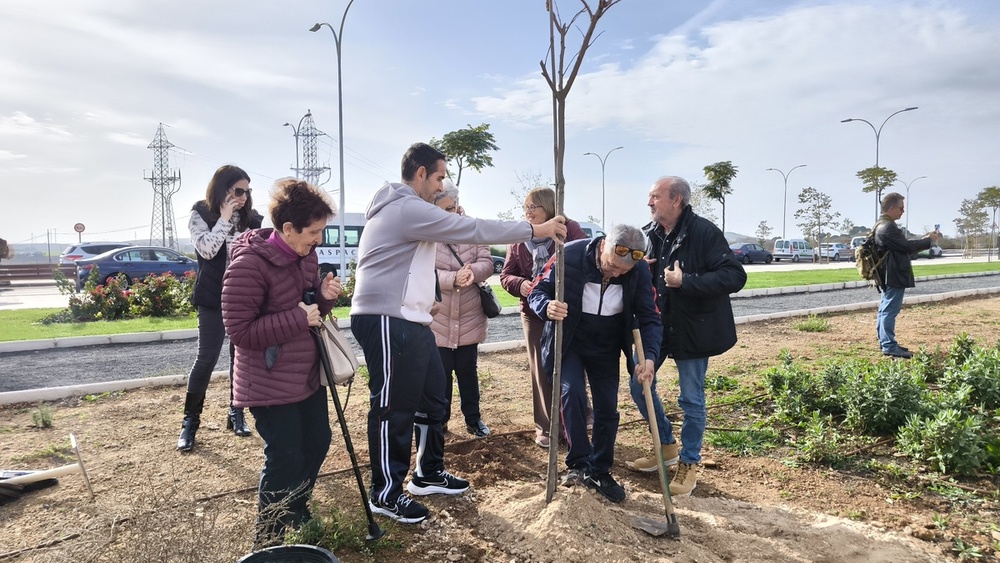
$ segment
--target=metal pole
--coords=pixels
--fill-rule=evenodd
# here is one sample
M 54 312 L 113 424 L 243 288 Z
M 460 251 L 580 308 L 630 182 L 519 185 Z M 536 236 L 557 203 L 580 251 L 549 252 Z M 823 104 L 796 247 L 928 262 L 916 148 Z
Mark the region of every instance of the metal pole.
M 767 168 L 768 171 L 777 171 L 783 176 L 784 188 L 783 204 L 782 225 L 782 239 L 786 239 L 786 227 L 787 205 L 787 178 L 791 173 L 793 171 L 798 168 L 808 166 L 802 163 L 802 165 L 798 165 L 790 169 L 787 174 L 776 168 Z
M 921 176 L 911 180 L 910 182 L 904 182 L 898 179 L 894 181 L 901 183 L 905 186 L 906 196 L 906 201 L 909 202 L 910 201 L 909 190 L 912 183 L 918 180 L 928 178 L 925 176 Z M 910 213 L 907 213 L 906 216 L 905 228 L 909 236 L 910 233 L 908 226 L 908 221 Z
M 605 188 L 605 167 L 606 161 L 610 154 L 616 150 L 622 149 L 623 145 L 610 150 L 603 158 L 598 154 L 590 152 L 584 153 L 584 155 L 592 155 L 598 158 L 601 162 L 602 180 L 602 229 L 607 230 L 605 212 L 606 193 Z
M 285 126 L 290 126 L 293 130 L 293 135 L 295 139 L 295 148 L 296 164 L 294 169 L 296 178 L 299 178 L 299 172 L 300 168 L 299 159 L 299 129 L 294 125 L 288 122 L 287 122 L 282 125 Z M 300 127 L 302 119 L 299 120 Z
M 335 41 L 337 59 L 338 87 L 339 150 L 340 191 L 338 215 L 339 219 L 339 241 L 340 259 L 337 274 L 346 279 L 347 266 L 345 238 L 345 190 L 344 167 L 343 118 L 342 77 L 342 42 L 344 26 L 348 12 L 354 0 L 350 0 L 345 9 L 340 23 L 339 32 L 335 30 L 329 23 L 324 22 L 315 24 L 309 31 L 316 32 L 324 25 L 329 28 L 334 37 Z
M 856 118 L 848 118 L 840 121 L 843 123 L 847 123 L 853 121 L 860 121 L 869 125 L 875 134 L 876 142 L 876 154 L 875 167 L 879 168 L 879 148 L 880 134 L 882 129 L 888 120 L 897 114 L 918 109 L 918 107 L 914 106 L 896 111 L 888 116 L 876 130 L 875 126 L 872 123 L 864 119 Z M 877 188 L 875 192 L 876 202 L 876 222 L 880 214 L 880 192 Z

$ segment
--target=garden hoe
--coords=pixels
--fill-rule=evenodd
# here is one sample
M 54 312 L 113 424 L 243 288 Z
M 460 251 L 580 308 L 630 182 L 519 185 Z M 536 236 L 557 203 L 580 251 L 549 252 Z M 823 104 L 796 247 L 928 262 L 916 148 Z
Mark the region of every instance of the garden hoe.
M 20 497 L 22 493 L 40 489 L 57 484 L 57 478 L 66 475 L 77 473 L 81 474 L 87 487 L 91 501 L 95 499 L 89 476 L 84 465 L 75 436 L 70 434 L 71 447 L 77 457 L 77 462 L 48 470 L 38 471 L 0 471 L 0 503 Z
M 655 419 L 650 382 L 643 382 L 643 389 L 647 410 L 647 417 L 654 444 L 653 448 L 655 452 L 666 518 L 667 522 L 661 522 L 647 517 L 637 516 L 632 522 L 632 526 L 655 536 L 667 534 L 671 539 L 680 540 L 680 530 L 672 502 L 666 468 L 663 457 L 658 428 Z M 639 329 L 633 329 L 633 335 L 635 343 L 637 362 L 644 362 L 644 356 Z

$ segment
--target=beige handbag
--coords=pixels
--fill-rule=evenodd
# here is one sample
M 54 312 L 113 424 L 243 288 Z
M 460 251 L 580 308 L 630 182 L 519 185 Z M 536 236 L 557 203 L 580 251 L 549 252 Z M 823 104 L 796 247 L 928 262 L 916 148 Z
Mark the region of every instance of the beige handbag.
M 329 317 L 322 321 L 322 325 L 318 329 L 318 340 L 322 366 L 327 374 L 327 378 L 321 378 L 322 385 L 328 385 L 330 380 L 335 385 L 347 385 L 351 383 L 359 366 L 359 362 L 348 341 L 336 324 L 336 318 Z

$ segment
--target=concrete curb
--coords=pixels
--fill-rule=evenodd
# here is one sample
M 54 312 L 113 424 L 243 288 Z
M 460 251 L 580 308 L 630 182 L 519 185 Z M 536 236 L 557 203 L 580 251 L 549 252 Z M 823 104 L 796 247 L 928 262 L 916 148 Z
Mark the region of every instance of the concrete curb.
M 857 280 L 855 281 L 799 286 L 790 286 L 771 288 L 764 288 L 748 290 L 743 290 L 732 295 L 731 298 L 748 298 L 795 293 L 809 293 L 845 289 L 863 288 L 872 286 L 868 280 Z M 954 278 L 962 278 L 1000 275 L 1000 270 L 991 272 L 976 272 L 957 274 L 948 274 L 915 277 L 916 282 Z
M 148 386 L 182 385 L 186 383 L 187 375 L 174 375 L 157 377 L 27 390 L 0 393 L 0 405 L 58 400 L 69 397 L 118 391 Z M 757 315 L 735 317 L 736 324 L 741 324 L 803 316 L 847 312 L 878 308 L 879 300 L 875 301 Z M 904 305 L 934 302 L 979 295 L 1000 294 L 1000 287 L 973 289 L 927 295 L 919 295 L 904 298 Z M 525 345 L 523 339 L 504 342 L 487 343 L 480 345 L 480 353 L 490 353 L 521 348 Z M 217 371 L 212 374 L 212 379 L 219 377 L 228 377 L 228 371 Z M 358 358 L 360 365 L 367 365 L 363 356 Z

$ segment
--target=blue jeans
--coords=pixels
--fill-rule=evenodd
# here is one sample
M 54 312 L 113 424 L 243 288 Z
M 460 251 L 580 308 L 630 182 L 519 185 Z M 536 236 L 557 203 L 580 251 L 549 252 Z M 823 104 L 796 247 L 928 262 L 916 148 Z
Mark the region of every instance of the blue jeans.
M 682 463 L 697 464 L 702 459 L 700 454 L 706 425 L 707 414 L 705 401 L 704 386 L 708 363 L 708 358 L 695 358 L 697 359 L 674 360 L 679 374 L 680 393 L 678 403 L 684 413 L 681 434 L 682 445 L 679 456 Z M 656 378 L 654 377 L 651 387 L 655 419 L 662 444 L 674 443 L 671 423 L 665 416 L 660 398 L 656 390 Z M 635 377 L 630 377 L 630 393 L 641 415 L 648 420 L 648 415 L 642 388 Z
M 878 310 L 877 321 L 877 329 L 880 347 L 883 352 L 891 352 L 899 348 L 895 335 L 895 323 L 903 302 L 905 288 L 895 287 L 884 287 Z

